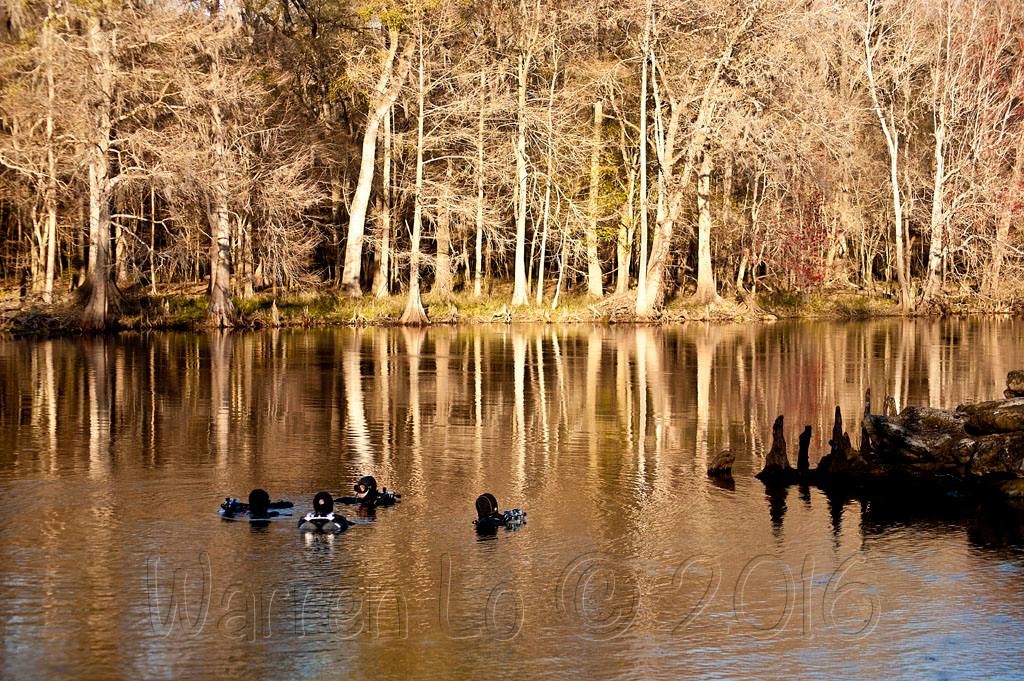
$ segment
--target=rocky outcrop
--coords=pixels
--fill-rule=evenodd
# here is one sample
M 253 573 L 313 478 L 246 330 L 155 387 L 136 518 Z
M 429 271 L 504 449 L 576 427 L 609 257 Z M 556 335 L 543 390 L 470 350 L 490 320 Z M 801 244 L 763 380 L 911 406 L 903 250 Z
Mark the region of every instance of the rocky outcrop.
M 1016 370 L 1009 372 L 1007 380 L 1007 388 L 1004 392 L 1005 397 L 1009 399 L 1016 397 L 1024 397 L 1024 370 Z
M 908 407 L 898 417 L 870 416 L 865 419 L 864 426 L 872 451 L 877 453 L 875 464 L 881 467 L 881 473 L 888 475 L 902 475 L 916 478 L 942 476 L 962 478 L 994 476 L 1007 477 L 1024 477 L 1024 427 L 1013 430 L 1005 429 L 1008 422 L 999 403 L 991 402 L 971 406 L 971 410 L 952 412 L 924 407 Z
M 782 416 L 777 420 L 773 432 L 773 446 L 760 477 L 767 482 L 808 482 L 818 484 L 849 482 L 868 484 L 875 482 L 907 480 L 957 485 L 990 484 L 1009 496 L 1024 498 L 1024 396 L 959 406 L 954 411 L 912 406 L 898 413 L 892 398 L 886 398 L 883 415 L 871 415 L 871 400 L 868 392 L 861 427 L 861 449 L 853 449 L 848 433 L 844 430 L 842 413 L 837 406 L 829 453 L 822 457 L 816 469 L 806 469 L 802 461 L 796 472 L 788 467 L 788 460 L 783 464 L 776 450 L 776 443 L 780 440 L 784 459 L 785 438 L 776 438 L 774 431 L 781 430 Z M 1008 377 L 1007 395 L 1024 387 L 1024 372 L 1014 371 Z M 806 429 L 800 441 L 810 440 L 810 434 Z
M 966 416 L 964 426 L 969 433 L 981 435 L 1019 432 L 1024 431 L 1024 397 L 1017 397 L 1004 400 L 993 401 L 970 405 L 961 405 L 957 407 L 956 413 Z

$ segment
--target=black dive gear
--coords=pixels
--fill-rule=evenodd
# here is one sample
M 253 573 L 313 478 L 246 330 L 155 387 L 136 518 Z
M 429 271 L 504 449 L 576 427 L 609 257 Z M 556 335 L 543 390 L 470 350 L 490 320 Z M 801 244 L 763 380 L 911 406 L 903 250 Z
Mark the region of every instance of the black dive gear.
M 336 533 L 346 530 L 351 523 L 342 515 L 334 513 L 334 500 L 331 494 L 325 491 L 321 491 L 314 496 L 313 505 L 313 510 L 306 514 L 298 523 L 299 528 L 308 531 L 331 533 Z
M 318 516 L 325 516 L 328 514 L 333 512 L 334 505 L 332 496 L 327 492 L 321 492 L 315 494 L 313 502 L 314 510 Z
M 226 518 L 247 517 L 251 519 L 269 519 L 283 514 L 278 511 L 294 507 L 292 502 L 284 500 L 271 501 L 268 493 L 260 487 L 252 490 L 249 494 L 247 503 L 243 502 L 236 498 L 227 497 L 220 506 L 221 515 Z
M 377 487 L 377 482 L 373 476 L 364 476 L 353 486 L 357 497 L 361 498 L 376 493 Z
M 250 510 L 250 514 L 254 517 L 262 517 L 267 515 L 270 503 L 271 503 L 269 495 L 265 490 L 258 488 L 252 490 L 248 497 L 248 502 Z
M 354 486 L 355 496 L 340 497 L 335 502 L 345 504 L 356 504 L 366 507 L 379 507 L 392 506 L 399 502 L 401 495 L 395 491 L 390 491 L 385 488 L 378 490 L 377 482 L 373 476 L 368 475 L 361 478 Z
M 499 510 L 497 501 L 493 494 L 483 493 L 477 499 L 475 504 L 478 515 L 477 520 L 473 521 L 478 532 L 485 533 L 494 533 L 500 526 L 513 531 L 526 523 L 526 512 L 518 508 L 503 511 Z

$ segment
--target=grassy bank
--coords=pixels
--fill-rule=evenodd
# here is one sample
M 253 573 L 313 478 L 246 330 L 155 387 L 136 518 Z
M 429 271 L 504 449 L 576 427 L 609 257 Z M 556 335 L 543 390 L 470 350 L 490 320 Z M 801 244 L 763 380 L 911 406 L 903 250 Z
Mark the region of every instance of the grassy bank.
M 676 323 L 688 321 L 760 321 L 789 318 L 822 319 L 862 319 L 901 315 L 895 301 L 882 294 L 848 290 L 817 291 L 812 293 L 766 292 L 741 298 L 725 295 L 719 303 L 699 306 L 686 296 L 671 298 L 655 319 L 636 319 L 633 296 L 608 296 L 598 301 L 575 292 L 562 296 L 554 309 L 549 298 L 543 305 L 510 306 L 511 285 L 497 282 L 489 293 L 478 299 L 467 293 L 457 293 L 444 299 L 427 293 L 422 300 L 432 324 L 535 323 Z M 313 289 L 261 294 L 236 300 L 240 328 L 397 325 L 406 301 L 405 296 L 347 298 L 334 289 Z M 201 329 L 206 323 L 207 298 L 203 286 L 173 288 L 153 295 L 140 288 L 125 290 L 115 329 L 124 330 L 171 329 Z M 16 335 L 59 335 L 77 332 L 82 302 L 72 293 L 50 306 L 30 298 L 20 299 L 15 291 L 0 292 L 0 331 Z M 927 310 L 928 315 L 957 315 L 987 313 L 1021 313 L 1018 301 L 983 301 L 974 296 L 948 297 Z

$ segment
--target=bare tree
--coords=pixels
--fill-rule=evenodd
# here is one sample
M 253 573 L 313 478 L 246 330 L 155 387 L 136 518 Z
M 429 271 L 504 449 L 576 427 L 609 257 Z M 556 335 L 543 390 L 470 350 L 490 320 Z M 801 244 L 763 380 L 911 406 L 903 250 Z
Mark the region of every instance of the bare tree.
M 426 84 L 422 24 L 416 42 L 418 46 L 417 55 L 417 88 L 416 92 L 417 114 L 416 160 L 413 224 L 410 249 L 410 278 L 407 302 L 399 321 L 404 324 L 425 324 L 428 319 L 422 304 L 420 292 L 420 245 L 423 221 L 424 153 L 424 131 Z
M 711 305 L 735 295 L 753 311 L 765 290 L 875 289 L 883 278 L 905 312 L 943 309 L 952 296 L 973 296 L 1000 310 L 1012 302 L 1024 261 L 1019 221 L 1022 211 L 1024 63 L 1018 43 L 1024 6 L 1012 0 L 823 0 L 566 2 L 562 0 L 520 0 L 514 3 L 180 3 L 175 0 L 81 5 L 58 0 L 14 4 L 0 41 L 0 258 L 0 277 L 28 294 L 30 304 L 61 303 L 57 291 L 82 283 L 82 326 L 108 328 L 120 303 L 168 287 L 209 284 L 209 324 L 226 327 L 239 321 L 235 300 L 263 291 L 336 285 L 346 295 L 361 295 L 364 242 L 373 242 L 373 294 L 408 293 L 406 321 L 425 322 L 421 288 L 451 302 L 461 288 L 482 299 L 500 278 L 510 283 L 512 304 L 562 305 L 567 291 L 628 296 L 635 281 L 634 317 L 653 318 L 671 297 Z
M 362 252 L 366 215 L 373 184 L 375 169 L 377 135 L 380 124 L 391 108 L 410 70 L 415 41 L 408 38 L 399 56 L 400 34 L 397 19 L 389 18 L 390 23 L 386 27 L 387 51 L 376 86 L 371 94 L 363 138 L 359 175 L 349 210 L 349 221 L 341 286 L 346 295 L 360 296 L 362 292 L 360 282 L 362 259 Z
M 905 245 L 907 240 L 903 190 L 900 177 L 901 139 L 906 133 L 900 130 L 900 120 L 906 125 L 906 114 L 899 118 L 899 94 L 910 87 L 910 80 L 914 74 L 914 46 L 908 36 L 912 35 L 914 18 L 911 5 L 887 3 L 882 0 L 865 0 L 865 20 L 862 28 L 866 82 L 875 114 L 884 137 L 889 160 L 889 175 L 894 223 L 895 267 L 899 287 L 900 303 L 905 310 L 910 310 L 914 305 Z

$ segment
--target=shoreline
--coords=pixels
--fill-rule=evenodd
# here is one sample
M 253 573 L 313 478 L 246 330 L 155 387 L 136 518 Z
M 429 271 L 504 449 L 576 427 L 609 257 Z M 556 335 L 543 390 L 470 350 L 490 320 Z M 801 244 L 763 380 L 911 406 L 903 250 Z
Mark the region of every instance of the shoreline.
M 902 312 L 894 300 L 883 293 L 846 289 L 825 290 L 810 294 L 774 292 L 745 295 L 742 301 L 724 293 L 720 302 L 700 306 L 683 293 L 668 301 L 655 318 L 640 319 L 633 314 L 633 295 L 609 295 L 598 300 L 570 291 L 554 310 L 549 303 L 511 308 L 509 284 L 497 281 L 491 291 L 476 299 L 465 291 L 443 298 L 428 293 L 422 297 L 431 325 L 540 324 L 588 324 L 666 326 L 688 322 L 733 323 L 755 323 L 786 320 L 848 321 L 893 318 L 933 318 L 984 315 L 1014 316 L 1024 314 L 1024 304 L 1014 298 L 999 300 L 946 296 L 927 310 L 909 314 Z M 407 298 L 404 294 L 378 298 L 368 295 L 351 299 L 336 289 L 302 289 L 275 293 L 265 292 L 235 300 L 238 316 L 237 331 L 270 328 L 318 328 L 366 326 L 404 326 L 399 321 Z M 180 286 L 154 294 L 137 287 L 124 290 L 122 310 L 114 324 L 103 333 L 135 332 L 153 330 L 208 331 L 206 286 Z M 31 298 L 19 299 L 16 291 L 0 290 L 0 334 L 16 337 L 55 337 L 85 334 L 78 324 L 82 306 L 74 291 L 49 306 Z

